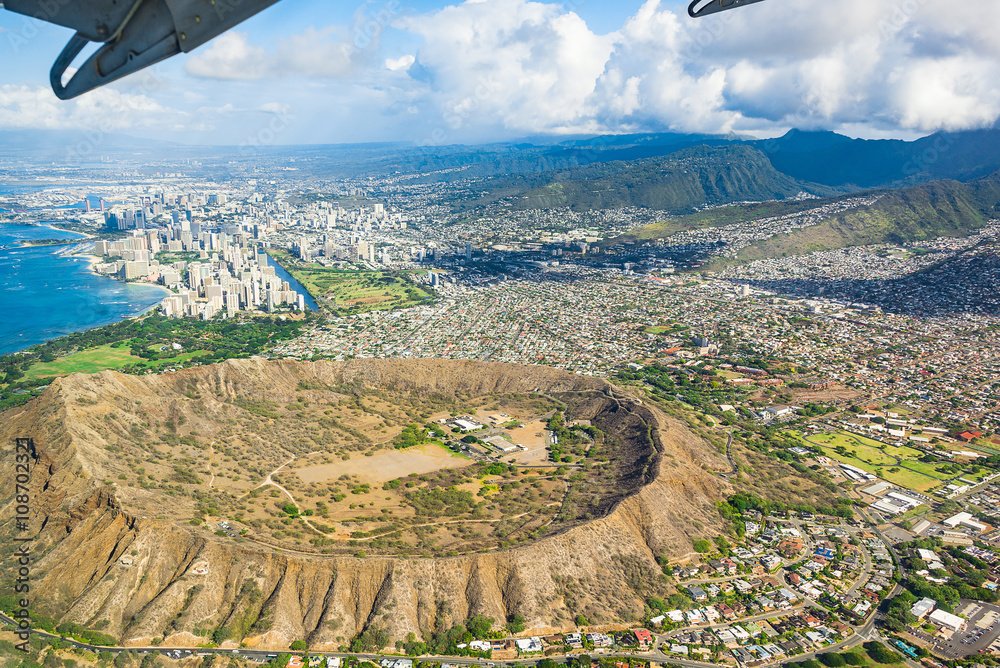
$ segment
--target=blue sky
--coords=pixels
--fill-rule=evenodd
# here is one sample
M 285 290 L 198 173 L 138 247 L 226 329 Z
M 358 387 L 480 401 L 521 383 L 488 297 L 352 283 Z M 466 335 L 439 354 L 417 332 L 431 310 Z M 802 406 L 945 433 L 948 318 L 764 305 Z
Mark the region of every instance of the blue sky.
M 0 122 L 4 128 L 46 128 L 123 133 L 189 143 L 296 143 L 406 140 L 426 144 L 490 141 L 542 134 L 660 131 L 737 132 L 770 136 L 794 127 L 834 129 L 853 136 L 909 138 L 935 131 L 992 126 L 1000 115 L 1000 42 L 992 33 L 1000 21 L 1000 4 L 992 0 L 896 0 L 884 3 L 867 0 L 773 0 L 699 20 L 688 19 L 683 4 L 666 0 L 531 2 L 524 0 L 387 0 L 357 1 L 284 0 L 201 48 L 70 102 L 59 102 L 47 87 L 49 67 L 71 34 L 69 30 L 0 11 Z

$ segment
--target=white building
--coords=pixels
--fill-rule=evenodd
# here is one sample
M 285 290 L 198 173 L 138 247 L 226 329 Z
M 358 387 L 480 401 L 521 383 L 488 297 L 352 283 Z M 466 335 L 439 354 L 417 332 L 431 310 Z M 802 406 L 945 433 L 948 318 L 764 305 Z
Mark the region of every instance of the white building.
M 920 620 L 924 619 L 929 614 L 933 611 L 936 606 L 936 600 L 929 598 L 923 598 L 912 605 L 911 609 L 911 613 Z
M 961 526 L 975 530 L 979 532 L 985 531 L 986 527 L 985 525 L 972 519 L 973 517 L 969 512 L 961 512 L 951 517 L 942 521 L 943 524 L 949 527 L 954 528 Z
M 965 628 L 966 620 L 953 614 L 937 609 L 930 613 L 928 619 L 936 625 L 953 633 L 961 632 Z

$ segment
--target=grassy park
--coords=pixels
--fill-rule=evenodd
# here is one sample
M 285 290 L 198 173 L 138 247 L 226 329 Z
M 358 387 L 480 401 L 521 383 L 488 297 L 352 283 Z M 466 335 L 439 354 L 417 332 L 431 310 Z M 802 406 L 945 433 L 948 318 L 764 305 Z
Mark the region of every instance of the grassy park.
M 132 355 L 129 349 L 124 347 L 115 348 L 110 345 L 103 345 L 91 349 L 78 352 L 59 358 L 51 362 L 37 362 L 26 370 L 25 375 L 30 378 L 46 378 L 67 375 L 73 373 L 94 373 L 107 369 L 115 369 L 141 361 L 141 358 Z
M 94 373 L 107 369 L 120 370 L 127 373 L 141 373 L 192 364 L 207 363 L 256 355 L 296 335 L 303 321 L 311 317 L 308 313 L 301 319 L 248 316 L 223 320 L 170 319 L 154 314 L 67 335 L 32 347 L 24 351 L 0 356 L 0 410 L 24 404 L 55 378 L 74 373 Z
M 411 307 L 434 297 L 430 289 L 412 282 L 406 273 L 385 271 L 350 270 L 297 263 L 287 253 L 272 251 L 272 255 L 296 280 L 300 282 L 321 305 L 334 310 L 355 313 Z
M 102 345 L 94 348 L 73 353 L 50 362 L 36 362 L 25 371 L 25 377 L 33 379 L 40 379 L 57 377 L 75 373 L 89 374 L 109 369 L 117 370 L 129 365 L 143 363 L 150 369 L 156 370 L 177 365 L 207 352 L 202 350 L 181 353 L 175 356 L 152 361 L 145 360 L 132 354 L 128 348 L 109 345 Z
M 840 431 L 829 433 L 806 436 L 795 434 L 809 445 L 819 449 L 829 458 L 861 469 L 874 474 L 896 485 L 919 492 L 926 492 L 957 476 L 940 473 L 933 469 L 937 465 L 918 461 L 925 454 L 915 448 L 886 444 L 861 436 Z

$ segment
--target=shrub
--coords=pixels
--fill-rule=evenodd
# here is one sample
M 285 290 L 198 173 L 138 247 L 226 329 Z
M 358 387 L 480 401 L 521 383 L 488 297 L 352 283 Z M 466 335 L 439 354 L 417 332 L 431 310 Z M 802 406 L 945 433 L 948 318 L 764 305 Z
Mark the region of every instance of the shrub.
M 839 668 L 843 666 L 847 663 L 844 657 L 839 654 L 831 652 L 820 654 L 817 658 L 822 664 L 831 668 Z
M 900 655 L 886 647 L 884 644 L 878 642 L 870 641 L 863 644 L 863 647 L 873 661 L 883 664 L 890 664 L 899 663 L 901 659 Z
M 696 552 L 703 553 L 709 553 L 712 549 L 712 543 L 708 540 L 704 539 L 700 539 L 693 542 L 693 547 Z

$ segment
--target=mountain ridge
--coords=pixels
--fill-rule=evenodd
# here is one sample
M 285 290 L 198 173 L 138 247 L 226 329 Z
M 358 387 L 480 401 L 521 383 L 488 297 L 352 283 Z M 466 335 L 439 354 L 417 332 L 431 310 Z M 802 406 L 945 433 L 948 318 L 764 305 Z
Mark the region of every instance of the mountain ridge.
M 55 381 L 40 398 L 3 416 L 2 437 L 36 434 L 31 491 L 41 527 L 34 540 L 38 556 L 32 578 L 38 615 L 100 629 L 130 646 L 161 640 L 167 644 L 193 645 L 204 641 L 195 631 L 208 628 L 253 647 L 282 648 L 301 638 L 317 649 L 334 649 L 366 630 L 382 629 L 393 639 L 430 633 L 439 624 L 451 625 L 479 613 L 503 622 L 522 613 L 536 631 L 574 629 L 577 613 L 609 624 L 640 614 L 645 596 L 660 591 L 658 556 L 683 557 L 694 537 L 723 531 L 714 503 L 729 487 L 707 470 L 726 470 L 729 464 L 676 420 L 621 394 L 605 381 L 547 368 L 469 362 L 380 360 L 309 363 L 239 359 L 162 376 L 134 377 L 107 371 L 92 376 L 74 375 Z M 550 393 L 595 392 L 596 410 L 624 413 L 614 419 L 648 426 L 658 455 L 651 461 L 648 481 L 617 503 L 607 515 L 511 549 L 435 559 L 343 556 L 279 551 L 250 542 L 236 543 L 136 509 L 142 506 L 169 513 L 168 504 L 192 504 L 184 495 L 171 497 L 130 483 L 115 484 L 114 472 L 129 455 L 115 450 L 131 419 L 154 421 L 185 416 L 197 424 L 226 415 L 225 397 L 235 392 L 260 393 L 259 387 L 290 394 L 300 383 L 338 382 L 375 387 L 415 384 L 433 392 L 531 391 L 539 387 Z M 11 535 L 13 518 L 5 517 L 4 528 Z

